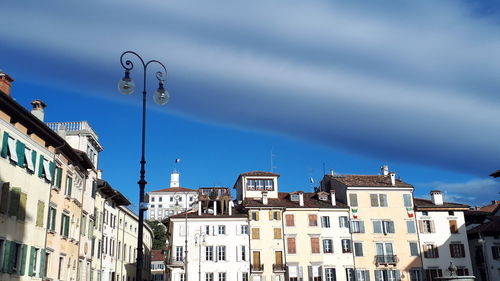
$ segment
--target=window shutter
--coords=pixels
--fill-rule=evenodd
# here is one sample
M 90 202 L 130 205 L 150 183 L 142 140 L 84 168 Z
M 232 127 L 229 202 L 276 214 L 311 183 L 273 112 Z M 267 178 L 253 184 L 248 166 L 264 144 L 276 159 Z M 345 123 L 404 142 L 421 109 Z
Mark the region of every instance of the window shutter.
M 11 216 L 17 216 L 18 214 L 19 205 L 20 195 L 20 188 L 12 188 L 10 194 L 11 199 L 10 197 L 9 214 Z
M 277 211 L 277 220 L 281 220 L 281 212 L 279 211 Z
M 13 241 L 11 241 L 10 244 L 10 250 L 9 254 L 8 263 L 7 273 L 13 273 L 14 262 L 17 248 L 16 247 L 16 243 Z M 6 257 L 6 255 L 3 256 Z
M 428 255 L 428 248 L 426 244 L 423 245 L 423 249 L 424 257 L 426 257 L 427 259 Z
M 308 279 L 309 281 L 313 281 L 314 280 L 313 277 L 313 273 L 312 266 L 308 266 Z
M 384 281 L 383 278 L 383 276 L 382 271 L 378 270 L 376 270 L 374 271 L 375 275 L 375 280 L 378 281 Z
M 248 213 L 248 219 L 251 220 L 252 220 L 252 213 L 250 210 Z
M 26 262 L 27 250 L 28 246 L 24 244 L 21 247 L 21 257 L 20 272 L 19 270 L 20 275 L 24 275 L 25 274 L 26 266 Z
M 32 152 L 31 159 L 33 167 L 33 171 L 35 171 L 36 167 L 36 163 L 37 153 L 35 150 L 32 150 Z
M 259 212 L 258 211 L 254 212 L 256 213 L 256 221 L 259 221 Z
M 435 228 L 434 221 L 432 220 L 430 220 L 431 232 L 431 233 L 435 233 Z
M 17 163 L 18 161 L 16 147 L 16 141 L 12 138 L 9 137 L 8 140 L 8 147 L 10 159 L 11 160 Z
M 419 228 L 421 233 L 426 233 L 426 230 L 424 229 L 423 222 L 422 220 L 419 220 L 418 223 Z
M 40 254 L 40 258 L 39 273 L 39 277 L 43 278 L 45 274 L 46 262 L 46 254 L 45 249 L 41 249 Z
M 49 169 L 49 172 L 50 178 L 48 178 L 49 182 L 50 180 L 52 184 L 54 183 L 54 179 L 55 165 L 53 161 L 50 161 L 48 165 Z
M 365 270 L 363 271 L 364 273 L 365 279 L 366 281 L 370 281 L 370 275 L 369 270 Z
M 395 272 L 396 276 L 396 281 L 401 281 L 401 274 L 400 270 L 396 270 Z
M 359 221 L 360 229 L 360 233 L 365 233 L 365 232 L 364 222 L 363 221 Z
M 33 277 L 34 275 L 35 277 L 34 270 L 34 266 L 36 261 L 35 260 L 35 248 L 32 246 L 31 245 L 30 252 L 30 259 L 29 266 L 28 275 Z
M 273 211 L 269 211 L 269 221 L 272 221 L 273 219 Z
M 24 143 L 23 143 L 18 140 L 16 143 L 16 149 L 17 159 L 18 159 L 17 163 L 19 167 L 24 167 L 25 165 L 25 147 Z
M 38 177 L 42 178 L 43 177 L 44 167 L 44 159 L 43 155 L 40 155 L 39 165 L 38 170 Z
M 3 263 L 1 266 L 1 270 L 3 273 L 7 273 L 9 271 L 8 269 L 9 263 L 9 259 L 5 258 L 10 256 L 10 245 L 11 245 L 10 241 L 5 240 L 4 247 L 3 259 Z
M 461 257 L 465 257 L 465 249 L 464 244 L 460 244 L 461 253 Z
M 1 194 L 0 209 L 0 213 L 6 214 L 8 209 L 8 205 L 9 199 L 8 201 L 10 184 L 9 182 L 5 182 L 2 186 Z
M 25 193 L 20 193 L 20 199 L 19 203 L 18 216 L 17 218 L 22 221 L 24 221 L 26 216 L 27 200 L 27 194 Z
M 377 207 L 379 206 L 378 202 L 378 198 L 377 194 L 370 194 L 370 199 L 372 208 L 373 207 Z
M 453 244 L 449 244 L 449 248 L 451 257 L 455 257 L 455 254 L 453 250 Z
M 2 143 L 2 148 L 1 153 L 0 155 L 4 158 L 6 158 L 8 154 L 8 144 L 9 134 L 6 132 L 4 132 Z
M 439 251 L 437 246 L 435 246 L 434 249 L 435 257 L 438 258 L 439 258 Z
M 444 276 L 442 274 L 442 270 L 440 269 L 438 269 L 438 276 L 440 277 Z
M 24 153 L 25 158 L 26 166 L 30 171 L 34 171 L 34 167 L 33 162 L 31 158 L 31 152 L 32 150 L 26 147 L 25 146 Z
M 281 229 L 279 228 L 274 228 L 274 239 L 281 239 Z
M 431 271 L 428 269 L 425 270 L 426 279 L 427 281 L 431 281 L 432 280 L 431 277 Z
M 44 209 L 45 206 L 44 202 L 39 200 L 38 202 L 37 209 L 37 213 L 36 226 L 43 227 L 43 222 L 45 210 Z

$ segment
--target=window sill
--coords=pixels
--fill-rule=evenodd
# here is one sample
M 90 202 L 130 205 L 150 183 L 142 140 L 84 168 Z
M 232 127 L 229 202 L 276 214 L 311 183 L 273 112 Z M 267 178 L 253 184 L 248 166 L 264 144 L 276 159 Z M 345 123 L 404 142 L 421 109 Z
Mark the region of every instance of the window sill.
M 56 234 L 55 230 L 50 230 L 50 228 L 47 232 L 54 235 Z
M 58 194 L 60 192 L 60 188 L 56 187 L 57 186 L 52 186 L 52 190 L 56 191 Z

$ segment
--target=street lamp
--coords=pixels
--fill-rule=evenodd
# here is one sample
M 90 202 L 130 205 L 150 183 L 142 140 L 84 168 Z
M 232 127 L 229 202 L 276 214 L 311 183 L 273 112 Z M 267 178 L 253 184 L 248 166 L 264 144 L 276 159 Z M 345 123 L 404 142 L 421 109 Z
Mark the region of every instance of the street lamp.
M 139 227 L 137 247 L 136 272 L 136 281 L 142 281 L 143 261 L 144 257 L 143 250 L 143 241 L 144 211 L 147 210 L 147 206 L 144 201 L 145 187 L 147 183 L 145 179 L 145 147 L 146 125 L 146 93 L 147 78 L 146 80 L 147 68 L 152 64 L 157 64 L 161 66 L 162 70 L 155 72 L 156 79 L 159 81 L 159 87 L 154 93 L 154 101 L 158 104 L 162 105 L 167 103 L 169 100 L 169 94 L 165 89 L 163 85 L 166 77 L 167 71 L 163 63 L 156 60 L 151 60 L 146 62 L 136 53 L 132 51 L 125 51 L 120 57 L 120 62 L 125 71 L 124 77 L 119 81 L 118 86 L 120 93 L 127 95 L 132 93 L 135 89 L 135 84 L 130 75 L 131 70 L 135 67 L 131 60 L 124 60 L 124 55 L 132 55 L 138 58 L 142 64 L 143 68 L 142 115 L 142 135 L 140 180 L 138 182 L 140 191 L 139 204 Z
M 188 281 L 188 207 L 193 207 L 197 202 L 198 201 L 194 201 L 191 203 L 188 202 L 188 197 L 189 193 L 187 192 L 183 192 L 180 194 L 183 194 L 185 198 L 184 204 L 185 228 L 185 233 L 184 231 L 185 236 L 184 247 L 185 247 L 184 252 L 184 272 L 185 276 L 184 281 Z M 182 197 L 180 195 L 174 194 L 175 201 L 176 201 L 175 205 L 178 211 L 181 207 L 178 201 L 181 201 Z
M 198 281 L 201 281 L 201 247 L 206 241 L 206 235 L 202 230 L 200 226 L 200 232 L 195 235 L 195 245 L 198 245 L 199 251 L 199 255 L 198 257 L 199 261 L 199 265 L 198 274 L 199 278 Z

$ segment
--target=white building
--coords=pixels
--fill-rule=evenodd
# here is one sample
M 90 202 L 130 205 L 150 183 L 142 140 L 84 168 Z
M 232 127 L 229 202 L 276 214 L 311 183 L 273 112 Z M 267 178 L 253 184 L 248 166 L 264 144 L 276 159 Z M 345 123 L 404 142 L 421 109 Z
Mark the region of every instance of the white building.
M 500 216 L 488 216 L 482 224 L 468 231 L 468 234 L 471 257 L 474 262 L 474 271 L 477 281 L 487 281 L 500 280 Z
M 170 188 L 168 188 L 152 191 L 147 193 L 148 203 L 148 211 L 146 217 L 150 220 L 156 220 L 161 221 L 170 216 L 187 210 L 191 210 L 198 197 L 198 191 L 193 189 L 185 188 L 179 186 L 179 173 L 175 170 L 171 175 Z
M 167 280 L 165 262 L 167 249 L 162 249 L 164 250 L 152 250 L 151 253 L 151 281 L 163 281 Z
M 464 212 L 468 210 L 469 206 L 461 204 L 451 203 L 443 201 L 443 194 L 439 191 L 435 190 L 431 192 L 431 200 L 414 198 L 414 204 L 416 219 L 418 223 L 419 244 L 422 257 L 424 272 L 428 281 L 432 281 L 436 277 L 448 275 L 447 269 L 452 261 L 458 270 L 457 274 L 463 276 L 472 275 L 472 267 L 465 223 Z M 415 248 L 414 251 L 419 251 Z
M 167 272 L 168 280 L 173 281 L 249 281 L 249 265 L 250 257 L 247 215 L 232 208 L 232 202 L 225 208 L 226 212 L 216 212 L 220 208 L 215 205 L 213 209 L 202 210 L 200 201 L 198 211 L 185 214 L 178 214 L 169 217 L 168 226 L 168 232 L 169 254 L 167 260 Z M 187 277 L 184 272 L 188 272 Z

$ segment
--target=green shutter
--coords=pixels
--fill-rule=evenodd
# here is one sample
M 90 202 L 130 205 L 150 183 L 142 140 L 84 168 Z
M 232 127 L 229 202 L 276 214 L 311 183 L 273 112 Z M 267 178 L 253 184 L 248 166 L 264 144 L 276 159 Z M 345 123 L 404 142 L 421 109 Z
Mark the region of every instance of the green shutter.
M 10 250 L 9 254 L 7 270 L 6 272 L 9 273 L 13 273 L 14 263 L 17 248 L 16 247 L 16 243 L 13 241 L 11 241 L 10 244 Z
M 38 176 L 41 178 L 43 177 L 44 165 L 43 167 L 44 159 L 43 155 L 40 155 L 39 166 L 38 172 Z
M 32 159 L 31 159 L 33 166 L 33 172 L 37 171 L 36 170 L 36 164 L 37 152 L 34 150 L 32 150 Z
M 2 144 L 2 149 L 0 155 L 4 158 L 6 158 L 8 154 L 8 142 L 9 134 L 6 132 L 4 132 Z
M 16 152 L 18 160 L 17 164 L 18 164 L 19 167 L 24 167 L 25 165 L 25 144 L 21 142 L 18 140 L 16 143 Z
M 40 254 L 40 258 L 39 273 L 39 277 L 43 278 L 45 274 L 46 260 L 46 254 L 45 249 L 41 249 Z
M 62 174 L 62 168 L 60 167 L 56 167 L 56 179 L 55 184 L 59 189 L 61 188 Z
M 3 183 L 1 193 L 0 209 L 0 213 L 6 214 L 8 209 L 8 203 L 9 189 L 10 185 L 7 181 L 6 183 Z
M 28 246 L 24 244 L 22 246 L 22 253 L 20 269 L 20 275 L 24 275 L 25 274 L 26 266 L 26 262 L 27 250 Z
M 36 261 L 35 260 L 35 251 L 36 251 L 35 247 L 31 246 L 30 253 L 30 258 L 29 262 L 28 275 L 30 276 L 34 276 L 34 266 Z
M 49 171 L 51 179 L 51 183 L 53 184 L 54 182 L 54 178 L 55 166 L 54 162 L 50 161 L 52 162 L 49 162 L 49 170 L 51 171 Z
M 11 189 L 10 196 L 9 214 L 10 216 L 14 216 L 18 215 L 19 204 L 20 198 L 20 188 L 19 188 L 16 187 Z
M 43 227 L 44 209 L 45 205 L 43 201 L 38 201 L 37 209 L 37 213 L 36 226 Z
M 64 225 L 64 236 L 68 237 L 69 235 L 69 216 L 66 216 L 65 222 Z
M 26 216 L 27 200 L 27 194 L 25 193 L 20 193 L 19 205 L 18 214 L 18 219 L 22 221 L 24 221 Z
M 10 241 L 6 240 L 4 245 L 3 262 L 2 266 L 1 268 L 3 273 L 7 273 L 9 271 L 8 268 L 9 259 L 6 257 L 10 257 L 10 248 L 11 244 Z

